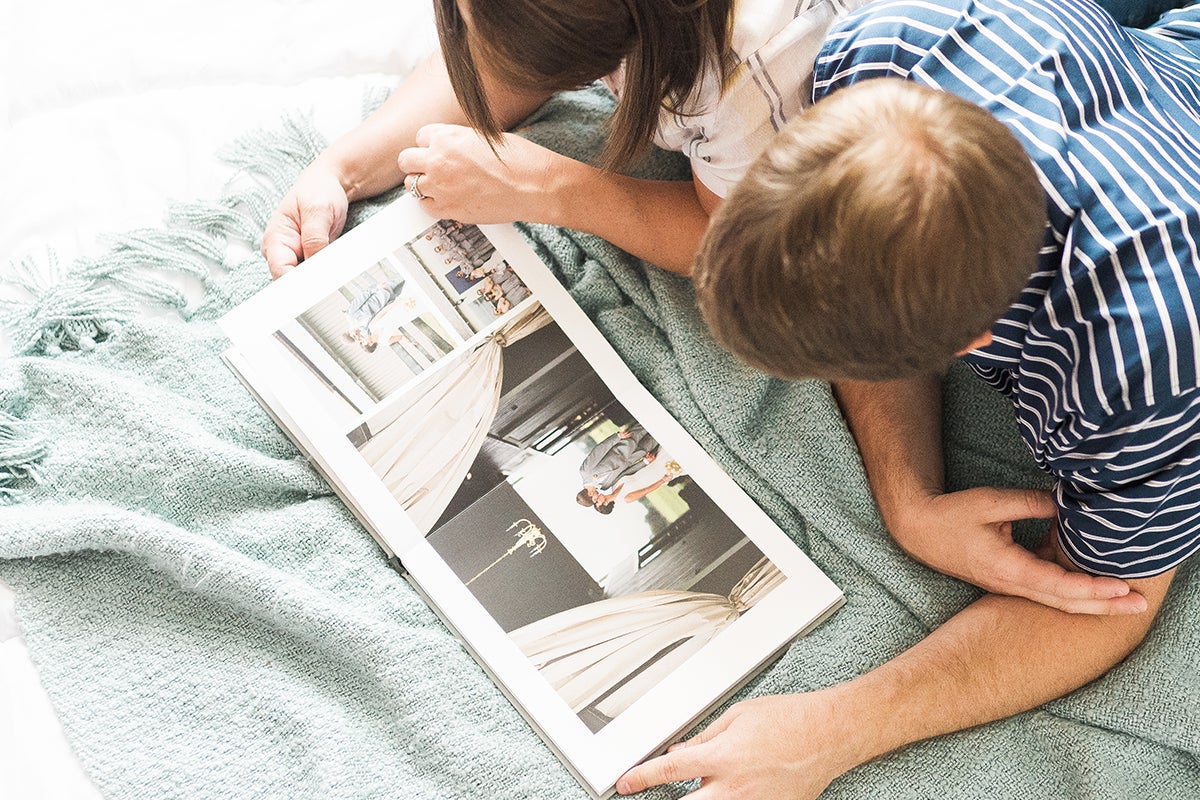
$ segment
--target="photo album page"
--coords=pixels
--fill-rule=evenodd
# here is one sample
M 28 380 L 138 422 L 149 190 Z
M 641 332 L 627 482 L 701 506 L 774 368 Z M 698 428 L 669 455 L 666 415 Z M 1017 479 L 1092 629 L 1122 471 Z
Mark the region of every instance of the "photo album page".
M 220 323 L 233 342 L 227 361 L 416 587 L 593 796 L 608 796 L 622 772 L 660 749 L 842 603 L 842 594 L 649 394 L 513 226 L 471 226 L 428 217 L 411 197 L 403 197 L 228 314 Z

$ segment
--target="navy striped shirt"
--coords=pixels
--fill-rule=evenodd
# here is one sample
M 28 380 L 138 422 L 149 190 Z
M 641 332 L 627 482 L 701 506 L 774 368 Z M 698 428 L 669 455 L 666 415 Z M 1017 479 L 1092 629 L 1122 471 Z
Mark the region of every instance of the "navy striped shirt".
M 1048 198 L 1047 236 L 1039 261 L 1022 296 L 993 328 L 994 342 L 963 359 L 984 379 L 1013 399 L 1022 435 L 1040 466 L 1055 475 L 1061 544 L 1071 561 L 1089 572 L 1132 578 L 1168 571 L 1200 547 L 1200 260 L 1196 240 L 1200 233 L 1200 6 L 1170 13 L 1148 30 L 1123 29 L 1090 0 L 904 0 L 873 3 L 833 28 L 816 62 L 814 100 L 858 80 L 895 76 L 954 93 L 990 111 L 1017 136 L 1032 160 Z

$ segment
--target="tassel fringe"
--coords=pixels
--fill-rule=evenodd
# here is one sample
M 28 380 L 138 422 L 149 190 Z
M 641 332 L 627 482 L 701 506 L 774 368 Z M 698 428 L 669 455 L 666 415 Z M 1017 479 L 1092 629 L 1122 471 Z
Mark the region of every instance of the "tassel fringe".
M 20 498 L 21 491 L 17 485 L 21 481 L 41 482 L 40 463 L 48 451 L 46 441 L 36 433 L 35 425 L 0 409 L 0 504 L 12 503 Z
M 13 340 L 16 354 L 28 356 L 56 356 L 66 351 L 89 351 L 117 334 L 122 326 L 147 306 L 176 312 L 186 320 L 201 312 L 208 319 L 219 315 L 260 287 L 267 279 L 267 272 L 259 251 L 263 229 L 282 195 L 327 143 L 306 117 L 289 117 L 277 129 L 255 131 L 238 138 L 218 154 L 221 159 L 238 170 L 219 200 L 172 204 L 167 213 L 167 227 L 137 229 L 106 239 L 106 250 L 100 256 L 80 258 L 65 266 L 52 251 L 41 257 L 26 256 L 9 262 L 0 271 L 0 284 L 16 289 L 0 300 L 0 320 Z M 363 107 L 376 105 L 383 99 L 378 91 L 368 90 Z M 199 289 L 202 300 L 190 309 L 188 285 Z M 243 251 L 230 256 L 231 247 L 240 242 L 254 254 L 248 259 Z M 230 273 L 246 273 L 246 278 L 231 279 Z M 359 210 L 350 224 L 364 216 Z
M 12 263 L 6 276 L 7 282 L 21 290 L 22 298 L 0 300 L 0 315 L 12 339 L 15 352 L 20 355 L 57 355 L 66 350 L 89 350 L 120 331 L 121 325 L 133 317 L 135 309 L 132 300 L 112 286 L 97 282 L 85 275 L 65 273 L 53 252 L 48 252 L 43 259 L 28 257 Z

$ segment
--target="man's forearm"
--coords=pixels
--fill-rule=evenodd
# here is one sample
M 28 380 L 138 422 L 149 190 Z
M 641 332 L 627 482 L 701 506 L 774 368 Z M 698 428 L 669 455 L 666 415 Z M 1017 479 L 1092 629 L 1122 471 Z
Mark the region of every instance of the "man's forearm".
M 885 522 L 894 530 L 897 515 L 918 497 L 943 491 L 944 484 L 941 426 L 941 378 L 935 374 L 906 380 L 883 382 L 838 382 L 833 388 L 839 404 L 859 448 L 870 483 Z
M 839 724 L 846 723 L 846 769 L 912 742 L 1011 716 L 1063 695 L 1099 677 L 1128 655 L 1144 637 L 1169 585 L 1171 574 L 1136 582 L 1136 588 L 1148 598 L 1149 611 L 1140 615 L 1107 617 L 1067 614 L 1018 597 L 987 595 L 945 623 L 905 653 L 857 679 L 827 690 L 836 706 Z

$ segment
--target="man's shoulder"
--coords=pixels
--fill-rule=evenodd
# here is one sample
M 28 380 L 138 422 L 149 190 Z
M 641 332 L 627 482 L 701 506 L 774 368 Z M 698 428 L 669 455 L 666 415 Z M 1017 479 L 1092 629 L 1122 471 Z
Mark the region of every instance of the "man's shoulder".
M 885 36 L 906 42 L 928 41 L 931 37 L 940 38 L 953 29 L 956 22 L 970 12 L 975 5 L 975 0 L 876 0 L 847 15 L 831 28 L 827 36 L 827 43 Z
M 907 78 L 914 67 L 949 35 L 973 0 L 877 0 L 848 15 L 830 28 L 815 63 L 814 86 L 816 100 L 842 85 L 869 78 L 889 76 Z
M 836 32 L 886 24 L 897 24 L 935 33 L 945 33 L 953 28 L 957 20 L 968 19 L 975 25 L 984 24 L 991 19 L 1005 19 L 1024 18 L 1031 24 L 1042 24 L 1043 18 L 1063 14 L 1086 13 L 1088 9 L 1095 11 L 1100 9 L 1093 0 L 875 0 L 849 14 L 831 29 L 830 36 Z
M 845 82 L 887 75 L 938 84 L 937 76 L 975 62 L 983 63 L 1027 50 L 1038 42 L 1070 30 L 1072 15 L 1104 13 L 1090 0 L 878 0 L 850 14 L 830 29 L 816 63 L 815 85 L 817 98 Z

